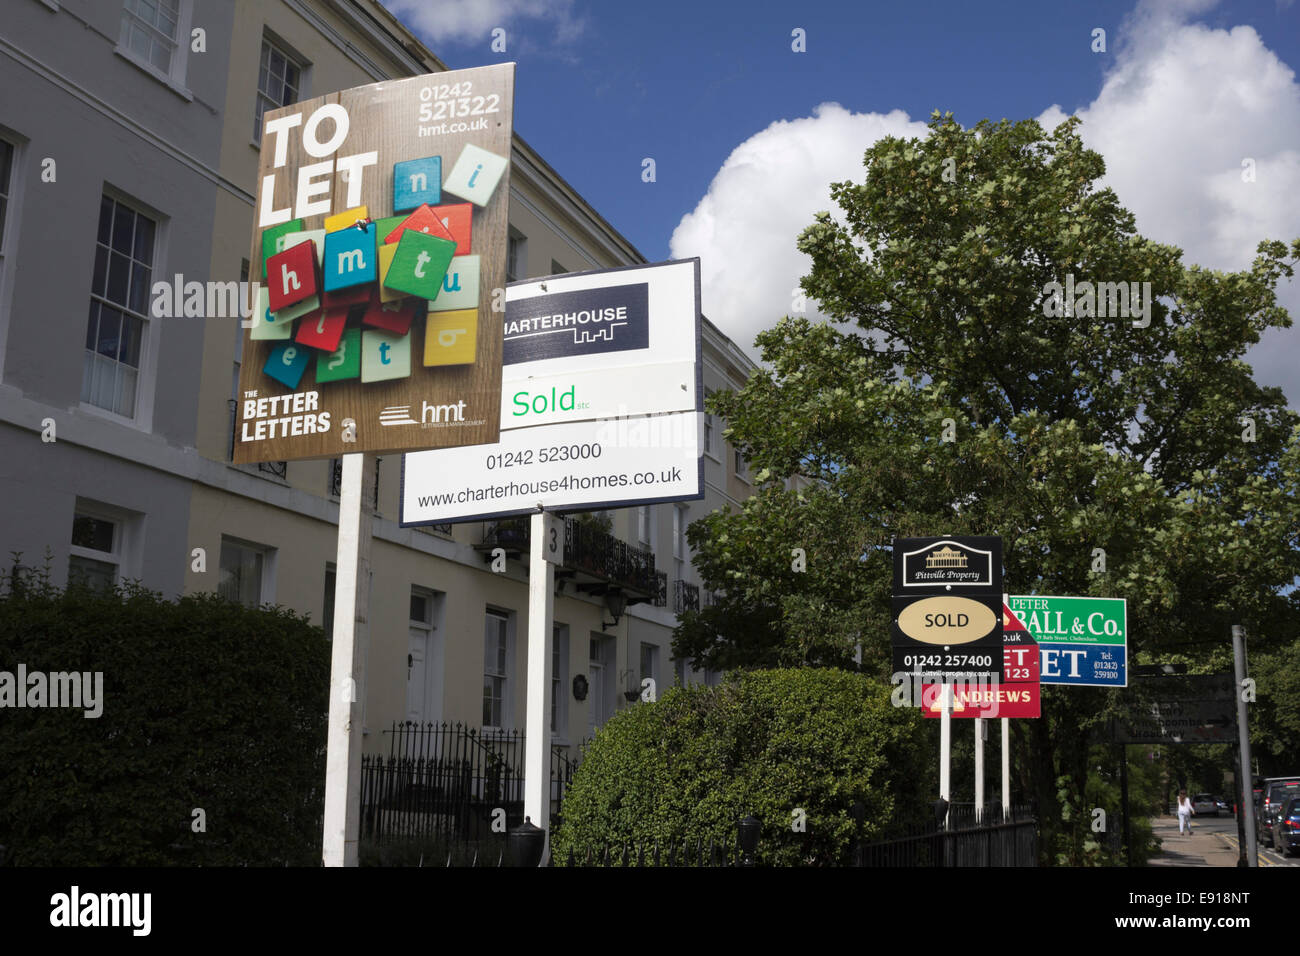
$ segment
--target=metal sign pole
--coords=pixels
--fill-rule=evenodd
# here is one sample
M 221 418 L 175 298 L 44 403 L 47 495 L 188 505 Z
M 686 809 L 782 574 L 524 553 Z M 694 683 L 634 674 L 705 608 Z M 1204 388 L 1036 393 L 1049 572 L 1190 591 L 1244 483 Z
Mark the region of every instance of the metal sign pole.
M 1010 753 L 1009 718 L 1000 718 L 1001 726 L 1001 760 L 1002 782 L 1002 807 L 1004 820 L 1009 819 L 1011 814 L 1010 795 Z
M 1245 677 L 1244 627 L 1233 624 L 1232 630 L 1238 723 L 1240 760 L 1243 767 L 1249 767 L 1251 758 L 1246 701 L 1243 694 Z M 1258 867 L 1258 846 L 1256 842 L 1256 825 L 1254 810 L 1252 779 L 1248 773 L 1242 773 L 1242 798 L 1241 803 L 1245 825 L 1245 836 L 1248 853 L 1249 866 Z
M 952 685 L 944 682 L 941 686 L 942 709 L 941 714 L 940 794 L 940 798 L 947 803 L 951 803 L 950 778 L 951 727 L 951 703 Z M 945 814 L 944 826 L 947 826 L 947 818 Z
M 530 542 L 528 640 L 524 783 L 524 818 L 548 832 L 550 804 L 549 785 L 551 669 L 555 564 L 563 560 L 563 521 L 539 509 L 531 517 Z M 543 863 L 546 858 L 545 848 L 542 854 Z
M 329 702 L 322 861 L 325 866 L 358 866 L 362 706 L 365 681 L 365 649 L 357 639 L 358 627 L 364 631 L 368 612 L 369 571 L 374 479 L 372 470 L 366 468 L 363 453 L 344 454 L 342 468 L 334 604 L 334 619 Z
M 984 809 L 984 719 L 977 716 L 974 720 L 975 730 L 975 815 L 977 824 L 983 821 Z

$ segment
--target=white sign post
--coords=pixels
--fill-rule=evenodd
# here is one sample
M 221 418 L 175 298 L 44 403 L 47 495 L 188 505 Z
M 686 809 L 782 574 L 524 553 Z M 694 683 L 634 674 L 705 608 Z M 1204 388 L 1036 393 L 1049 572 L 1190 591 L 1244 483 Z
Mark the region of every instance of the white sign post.
M 984 719 L 976 717 L 974 721 L 975 729 L 975 815 L 977 824 L 982 822 L 984 814 L 984 734 L 985 728 Z
M 951 727 L 952 684 L 944 683 L 941 688 L 942 709 L 941 713 L 940 770 L 940 778 L 939 787 L 941 800 L 951 803 L 950 779 Z M 947 819 L 946 813 L 943 823 L 946 829 Z
M 366 647 L 356 639 L 359 624 L 364 632 L 368 611 L 369 572 L 374 482 L 372 469 L 366 468 L 363 453 L 343 455 L 334 603 L 334 616 L 328 720 L 327 755 L 322 858 L 324 866 L 358 866 L 361 749 L 361 717 L 365 688 Z
M 554 572 L 555 564 L 563 560 L 563 521 L 540 510 L 531 516 L 525 755 L 524 778 L 525 785 L 524 818 L 547 832 L 545 847 L 549 843 L 549 813 L 550 807 L 549 778 L 551 670 Z M 542 864 L 547 859 L 543 849 Z

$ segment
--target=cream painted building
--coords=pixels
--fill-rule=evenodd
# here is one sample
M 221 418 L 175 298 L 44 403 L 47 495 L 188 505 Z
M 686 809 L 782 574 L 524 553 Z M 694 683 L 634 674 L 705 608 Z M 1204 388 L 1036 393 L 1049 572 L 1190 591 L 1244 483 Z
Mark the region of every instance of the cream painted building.
M 8 0 L 0 34 L 0 174 L 0 551 L 21 551 L 30 565 L 49 547 L 55 576 L 130 577 L 167 594 L 219 591 L 236 601 L 282 604 L 329 623 L 338 504 L 336 464 L 325 460 L 235 467 L 229 463 L 240 354 L 238 320 L 152 318 L 138 290 L 159 277 L 225 281 L 247 275 L 262 111 L 327 92 L 446 68 L 374 0 Z M 406 530 L 398 525 L 399 457 L 379 459 L 372 556 L 365 719 L 367 752 L 387 751 L 382 731 L 398 720 L 453 721 L 477 728 L 523 726 L 528 582 L 517 558 L 498 574 L 489 568 L 490 547 L 511 543 L 511 528 L 482 523 Z M 612 535 L 635 550 L 615 568 L 607 537 L 581 532 L 581 560 L 563 570 L 556 605 L 554 745 L 571 749 L 607 720 L 649 676 L 661 690 L 675 681 L 705 679 L 672 659 L 671 634 L 678 611 L 701 600 L 684 533 L 689 522 L 752 493 L 743 463 L 721 438 L 722 423 L 705 416 L 705 499 L 612 511 Z M 515 137 L 510 198 L 510 270 L 516 279 L 642 263 L 644 258 L 527 144 Z M 705 391 L 739 386 L 753 366 L 741 351 L 706 320 L 703 342 Z M 628 605 L 615 624 L 603 590 L 620 592 Z M 46 156 L 58 162 L 58 183 L 40 181 Z M 590 689 L 583 700 L 573 685 L 581 674 Z M 54 421 L 58 440 L 41 440 Z

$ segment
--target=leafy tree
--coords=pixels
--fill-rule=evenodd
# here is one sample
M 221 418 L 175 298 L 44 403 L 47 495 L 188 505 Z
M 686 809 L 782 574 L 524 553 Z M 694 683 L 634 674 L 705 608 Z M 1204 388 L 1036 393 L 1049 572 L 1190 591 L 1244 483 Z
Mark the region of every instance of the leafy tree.
M 1300 242 L 1263 241 L 1251 268 L 1230 274 L 1183 263 L 1181 250 L 1143 238 L 1111 189 L 1098 187 L 1104 160 L 1081 144 L 1074 118 L 1048 133 L 1036 122 L 981 122 L 969 130 L 936 112 L 924 140 L 881 139 L 865 152 L 865 180 L 831 185 L 840 216 L 819 213 L 797 242 L 813 263 L 801 286 L 834 323 L 785 318 L 756 338 L 765 364 L 736 393 L 716 392 L 709 410 L 729 420 L 725 436 L 747 454 L 760 490 L 738 510 L 714 513 L 687 532 L 706 586 L 724 593 L 720 605 L 682 620 L 674 648 L 700 666 L 844 665 L 859 655 L 864 671 L 888 673 L 892 537 L 983 532 L 1004 538 L 1006 587 L 1016 593 L 1117 595 L 1128 599 L 1130 650 L 1148 656 L 1226 646 L 1231 623 L 1246 624 L 1258 651 L 1294 636 L 1300 603 L 1292 587 L 1300 567 L 1300 417 L 1287 409 L 1281 391 L 1259 385 L 1241 356 L 1265 329 L 1291 325 L 1274 292 L 1300 256 Z M 1104 688 L 1044 688 L 1043 719 L 1013 724 L 1027 782 L 1053 827 L 1061 789 L 1086 793 L 1089 743 L 1101 742 L 1117 694 Z M 1118 302 L 1096 294 L 1098 283 L 1139 283 L 1139 314 L 1116 315 Z M 796 547 L 807 553 L 805 571 L 790 559 Z

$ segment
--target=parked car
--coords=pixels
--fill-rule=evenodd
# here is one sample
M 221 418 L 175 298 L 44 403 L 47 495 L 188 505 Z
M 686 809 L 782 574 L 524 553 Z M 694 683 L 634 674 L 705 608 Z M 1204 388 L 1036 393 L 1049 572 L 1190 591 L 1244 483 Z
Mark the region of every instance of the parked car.
M 1233 809 L 1225 799 L 1221 796 L 1215 796 L 1215 801 L 1219 812 L 1224 813 L 1234 813 Z
M 1273 837 L 1273 828 L 1274 818 L 1281 808 L 1283 797 L 1300 796 L 1300 777 L 1287 777 L 1267 778 L 1264 783 L 1264 791 L 1260 800 L 1258 833 L 1260 842 L 1269 847 L 1274 846 Z
M 1219 812 L 1218 804 L 1215 798 L 1212 794 L 1205 793 L 1197 794 L 1192 797 L 1192 806 L 1193 810 L 1196 815 L 1210 815 L 1217 816 Z
M 1289 856 L 1300 847 L 1300 797 L 1289 796 L 1285 798 L 1285 805 L 1274 814 L 1272 845 L 1276 847 L 1283 856 Z

